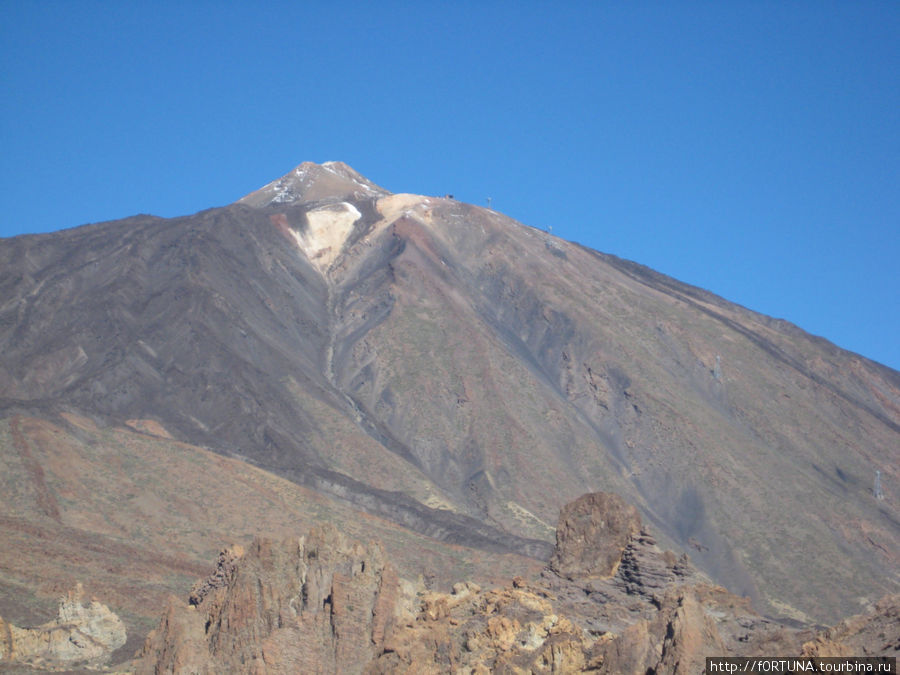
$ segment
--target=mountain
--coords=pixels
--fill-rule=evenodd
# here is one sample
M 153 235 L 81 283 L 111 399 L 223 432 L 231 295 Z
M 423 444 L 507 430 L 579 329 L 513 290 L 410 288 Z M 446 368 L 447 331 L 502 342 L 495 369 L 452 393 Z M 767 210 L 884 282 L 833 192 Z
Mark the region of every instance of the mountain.
M 171 591 L 183 592 L 217 550 L 262 532 L 284 534 L 327 521 L 381 538 L 405 573 L 441 582 L 538 571 L 553 553 L 554 526 L 563 505 L 586 493 L 611 490 L 635 505 L 665 548 L 688 553 L 700 571 L 770 615 L 826 624 L 870 606 L 900 585 L 900 527 L 895 486 L 900 482 L 900 373 L 646 267 L 556 238 L 492 211 L 445 198 L 389 193 L 340 162 L 308 163 L 228 206 L 173 220 L 146 216 L 0 241 L 0 446 L 5 490 L 1 492 L 0 615 L 20 623 L 51 618 L 56 597 L 80 581 L 108 592 L 136 635 L 153 623 L 150 607 Z M 872 494 L 875 473 L 880 470 L 883 499 Z M 128 595 L 132 582 L 145 600 Z

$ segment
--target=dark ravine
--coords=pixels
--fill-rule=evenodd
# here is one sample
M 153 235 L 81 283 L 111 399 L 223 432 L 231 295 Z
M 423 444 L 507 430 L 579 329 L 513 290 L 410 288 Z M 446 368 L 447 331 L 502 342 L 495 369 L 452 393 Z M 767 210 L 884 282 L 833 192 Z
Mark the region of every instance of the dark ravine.
M 380 516 L 414 531 L 450 544 L 499 553 L 515 553 L 540 560 L 548 559 L 552 551 L 552 545 L 545 541 L 520 537 L 490 526 L 474 518 L 442 509 L 430 508 L 402 493 L 379 490 L 353 480 L 342 474 L 323 470 L 312 469 L 302 472 L 283 470 L 278 472 L 298 483 L 346 501 L 367 513 Z
M 685 554 L 714 582 L 753 599 L 759 612 L 807 623 L 830 624 L 900 589 L 900 536 L 895 485 L 900 485 L 900 374 L 801 331 L 640 266 L 528 228 L 496 212 L 442 198 L 388 193 L 341 163 L 306 164 L 234 204 L 175 219 L 141 216 L 46 234 L 0 240 L 0 468 L 9 476 L 44 476 L 44 483 L 10 479 L 0 505 L 29 526 L 131 540 L 160 542 L 150 526 L 111 525 L 120 513 L 149 514 L 161 507 L 143 487 L 157 484 L 155 455 L 185 470 L 184 457 L 202 467 L 200 474 L 166 478 L 183 489 L 185 509 L 205 510 L 193 496 L 222 469 L 204 450 L 268 474 L 245 495 L 262 514 L 296 498 L 304 524 L 320 522 L 326 512 L 377 524 L 401 541 L 475 557 L 486 570 L 488 554 L 545 564 L 561 507 L 586 492 L 617 492 L 635 506 L 662 546 Z M 143 448 L 117 479 L 141 477 L 126 494 L 90 478 L 116 457 L 97 454 L 118 443 Z M 23 607 L 71 587 L 72 578 L 41 586 L 23 569 L 0 559 L 0 583 L 35 593 L 16 604 Z M 72 446 L 87 473 L 80 479 L 108 498 L 101 506 L 68 479 L 52 448 Z M 197 564 L 215 543 L 201 534 L 203 550 L 190 550 L 181 534 L 187 526 L 172 512 L 173 552 Z M 874 499 L 871 480 L 880 470 L 886 499 Z M 31 458 L 24 458 L 12 436 L 23 428 Z M 96 525 L 81 516 L 88 503 L 100 510 Z M 248 544 L 255 526 L 245 522 L 242 541 Z

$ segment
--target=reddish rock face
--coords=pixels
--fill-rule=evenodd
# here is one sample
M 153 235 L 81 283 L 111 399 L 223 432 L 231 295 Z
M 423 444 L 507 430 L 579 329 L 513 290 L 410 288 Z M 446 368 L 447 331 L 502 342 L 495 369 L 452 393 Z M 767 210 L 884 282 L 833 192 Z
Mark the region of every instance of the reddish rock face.
M 256 539 L 246 552 L 235 548 L 222 553 L 216 572 L 192 593 L 189 605 L 173 598 L 159 627 L 149 635 L 136 666 L 136 672 L 189 672 L 206 673 L 239 672 L 265 673 L 282 672 L 360 672 L 363 665 L 375 657 L 392 620 L 398 600 L 398 582 L 395 572 L 384 560 L 380 548 L 350 541 L 331 526 L 312 530 L 306 537 L 282 540 Z
M 599 492 L 585 495 L 565 506 L 561 511 L 557 531 L 557 545 L 549 567 L 562 576 L 569 578 L 591 578 L 612 576 L 616 572 L 626 547 L 631 539 L 641 531 L 641 520 L 637 509 L 615 494 Z

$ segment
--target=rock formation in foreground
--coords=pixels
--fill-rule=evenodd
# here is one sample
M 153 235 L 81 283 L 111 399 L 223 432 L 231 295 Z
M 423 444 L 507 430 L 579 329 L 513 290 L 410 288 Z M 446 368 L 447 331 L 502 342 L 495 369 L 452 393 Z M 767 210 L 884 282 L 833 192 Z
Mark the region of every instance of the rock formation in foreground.
M 769 655 L 896 654 L 900 649 L 900 596 L 886 597 L 870 614 L 852 618 L 825 632 L 789 627 L 756 614 L 749 601 L 712 584 L 686 558 L 660 549 L 631 506 L 615 495 L 598 493 L 582 496 L 562 511 L 552 564 L 535 581 L 516 578 L 501 588 L 484 589 L 470 582 L 458 582 L 450 593 L 425 590 L 424 583 L 400 579 L 378 546 L 352 542 L 334 528 L 322 527 L 299 539 L 258 540 L 246 551 L 237 547 L 221 552 L 215 573 L 196 586 L 186 602 L 173 597 L 157 629 L 151 633 L 134 664 L 135 672 L 250 673 L 330 672 L 351 673 L 573 673 L 700 673 L 706 656 Z
M 0 666 L 8 664 L 19 664 L 47 670 L 63 670 L 76 667 L 94 669 L 106 664 L 115 650 L 126 643 L 126 629 L 121 619 L 106 606 L 94 599 L 85 606 L 83 585 L 79 584 L 60 600 L 57 619 L 35 628 L 19 628 L 0 619 Z
M 298 539 L 273 540 L 257 539 L 246 552 L 238 547 L 221 552 L 215 573 L 192 590 L 188 603 L 172 598 L 159 627 L 148 637 L 136 672 L 248 673 L 309 672 L 352 672 L 378 655 L 384 637 L 401 605 L 402 584 L 378 547 L 350 541 L 335 528 L 325 525 Z

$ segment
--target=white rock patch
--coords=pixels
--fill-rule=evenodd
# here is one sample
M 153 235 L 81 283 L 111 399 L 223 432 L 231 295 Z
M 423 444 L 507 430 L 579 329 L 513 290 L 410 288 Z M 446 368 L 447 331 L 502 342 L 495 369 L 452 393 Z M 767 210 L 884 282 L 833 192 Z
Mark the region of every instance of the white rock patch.
M 434 200 L 431 198 L 413 194 L 397 193 L 382 198 L 377 201 L 377 208 L 385 223 L 391 223 L 402 215 L 407 214 L 415 216 L 420 221 L 430 223 L 431 219 L 430 208 Z
M 361 213 L 351 204 L 343 202 L 306 212 L 308 227 L 304 232 L 292 232 L 298 245 L 310 261 L 314 263 L 324 273 L 339 255 L 347 239 L 353 230 L 354 223 L 361 217 Z

